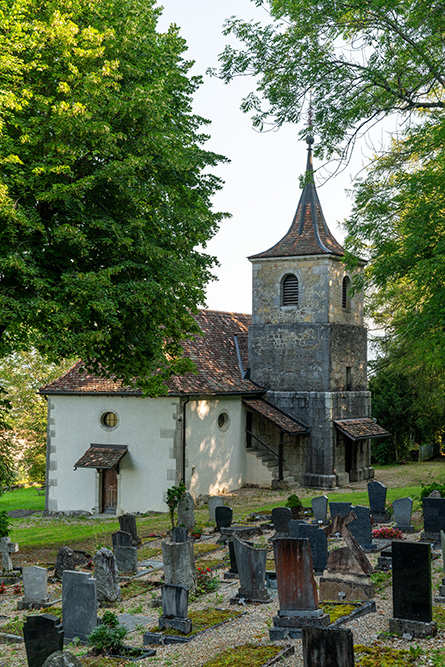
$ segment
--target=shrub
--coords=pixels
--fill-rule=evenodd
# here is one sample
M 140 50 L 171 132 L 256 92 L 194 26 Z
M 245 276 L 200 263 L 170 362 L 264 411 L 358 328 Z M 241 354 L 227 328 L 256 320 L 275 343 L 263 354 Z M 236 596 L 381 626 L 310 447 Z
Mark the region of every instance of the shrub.
M 429 496 L 432 491 L 437 490 L 441 493 L 441 497 L 445 497 L 445 484 L 438 484 L 436 481 L 427 485 L 421 484 L 421 490 L 419 498 L 421 501 L 425 497 Z
M 303 505 L 299 497 L 295 494 L 291 494 L 288 498 L 285 506 L 291 508 L 292 512 L 292 518 L 296 518 L 302 513 L 303 509 Z
M 181 481 L 178 486 L 173 486 L 167 490 L 167 499 L 166 504 L 168 505 L 170 517 L 172 528 L 174 527 L 174 513 L 176 508 L 181 500 L 184 496 L 186 492 L 186 487 Z
M 7 513 L 5 510 L 1 510 L 0 513 L 0 538 L 5 537 L 9 535 L 12 522 Z
M 122 625 L 120 625 L 116 613 L 111 611 L 106 611 L 103 616 L 102 620 L 102 624 L 98 625 L 88 637 L 88 642 L 93 651 L 96 655 L 102 655 L 107 654 L 112 655 L 116 655 L 120 653 L 124 647 L 123 641 L 129 631 Z

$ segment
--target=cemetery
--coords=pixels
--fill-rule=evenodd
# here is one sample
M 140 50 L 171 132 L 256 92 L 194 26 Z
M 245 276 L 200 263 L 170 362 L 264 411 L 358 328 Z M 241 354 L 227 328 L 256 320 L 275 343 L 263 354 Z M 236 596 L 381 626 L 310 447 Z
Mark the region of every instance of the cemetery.
M 184 667 L 262 666 L 371 667 L 401 666 L 442 667 L 445 663 L 445 525 L 442 524 L 444 498 L 434 492 L 422 499 L 413 492 L 414 487 L 388 487 L 380 481 L 359 482 L 342 491 L 318 492 L 295 488 L 278 490 L 248 489 L 192 504 L 188 497 L 173 508 L 173 527 L 167 507 L 165 513 L 124 515 L 117 518 L 48 517 L 33 509 L 26 517 L 11 519 L 10 534 L 2 538 L 3 582 L 12 574 L 14 583 L 3 583 L 0 591 L 0 666 L 66 664 L 57 660 L 68 660 L 74 667 L 121 665 L 136 661 L 139 665 L 183 665 Z M 45 536 L 39 543 L 37 525 L 44 535 L 53 527 L 55 532 L 65 526 L 65 544 Z M 287 505 L 289 496 L 297 494 L 303 501 L 297 519 Z M 80 531 L 97 530 L 91 537 L 80 538 Z M 407 488 L 412 488 L 412 497 L 402 495 Z M 202 525 L 196 534 L 193 525 Z

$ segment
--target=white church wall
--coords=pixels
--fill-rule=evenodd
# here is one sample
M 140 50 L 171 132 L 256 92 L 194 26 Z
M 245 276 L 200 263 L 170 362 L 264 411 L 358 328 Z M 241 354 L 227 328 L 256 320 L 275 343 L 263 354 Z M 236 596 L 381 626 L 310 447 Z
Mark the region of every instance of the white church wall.
M 216 398 L 197 400 L 192 400 L 187 404 L 186 481 L 190 491 L 194 497 L 204 494 L 214 495 L 222 492 L 240 488 L 244 482 L 245 470 L 245 420 L 241 397 L 233 398 Z
M 48 475 L 49 492 L 48 509 L 54 511 L 65 511 L 74 510 L 93 511 L 98 509 L 99 491 L 98 476 L 95 469 L 80 468 L 73 472 L 74 465 L 91 444 L 128 445 L 128 451 L 121 462 L 118 483 L 118 504 L 117 513 L 152 510 L 157 511 L 166 511 L 165 492 L 176 480 L 175 438 L 179 432 L 179 399 L 169 398 L 144 399 L 135 397 L 97 396 L 54 396 L 49 396 L 49 422 L 50 456 Z M 119 421 L 115 428 L 107 429 L 101 423 L 101 416 L 108 411 L 116 412 Z
M 245 483 L 259 485 L 257 486 L 271 489 L 271 483 L 273 478 L 271 470 L 265 466 L 252 450 L 246 450 L 246 464 Z

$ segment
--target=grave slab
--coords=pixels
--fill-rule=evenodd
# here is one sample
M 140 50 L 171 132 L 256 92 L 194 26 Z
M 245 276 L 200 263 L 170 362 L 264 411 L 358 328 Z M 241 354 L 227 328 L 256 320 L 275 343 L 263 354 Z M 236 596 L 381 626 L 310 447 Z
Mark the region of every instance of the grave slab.
M 391 517 L 390 516 L 386 509 L 386 503 L 387 487 L 378 481 L 369 481 L 367 485 L 370 510 L 374 523 L 388 523 Z
M 395 527 L 403 532 L 409 533 L 414 531 L 414 527 L 411 523 L 413 500 L 409 497 L 398 499 L 393 501 L 392 505 L 394 517 L 396 523 Z
M 65 570 L 63 573 L 62 586 L 62 619 L 65 635 L 65 640 L 71 640 L 77 637 L 81 642 L 85 642 L 87 637 L 97 625 L 97 601 L 96 580 L 87 573 L 81 572 L 69 571 Z
M 352 630 L 346 629 L 312 628 L 304 628 L 302 632 L 303 659 L 304 667 L 354 667 L 354 658 L 353 635 Z

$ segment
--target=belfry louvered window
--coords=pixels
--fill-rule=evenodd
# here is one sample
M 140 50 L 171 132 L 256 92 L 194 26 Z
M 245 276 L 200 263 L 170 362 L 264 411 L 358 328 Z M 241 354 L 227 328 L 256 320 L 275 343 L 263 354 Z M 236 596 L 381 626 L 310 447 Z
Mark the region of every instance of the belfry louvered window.
M 351 281 L 349 277 L 345 276 L 343 280 L 342 287 L 342 308 L 348 310 L 350 309 L 350 295 Z
M 299 301 L 299 285 L 298 278 L 293 274 L 289 274 L 284 277 L 282 284 L 282 306 L 297 306 Z

